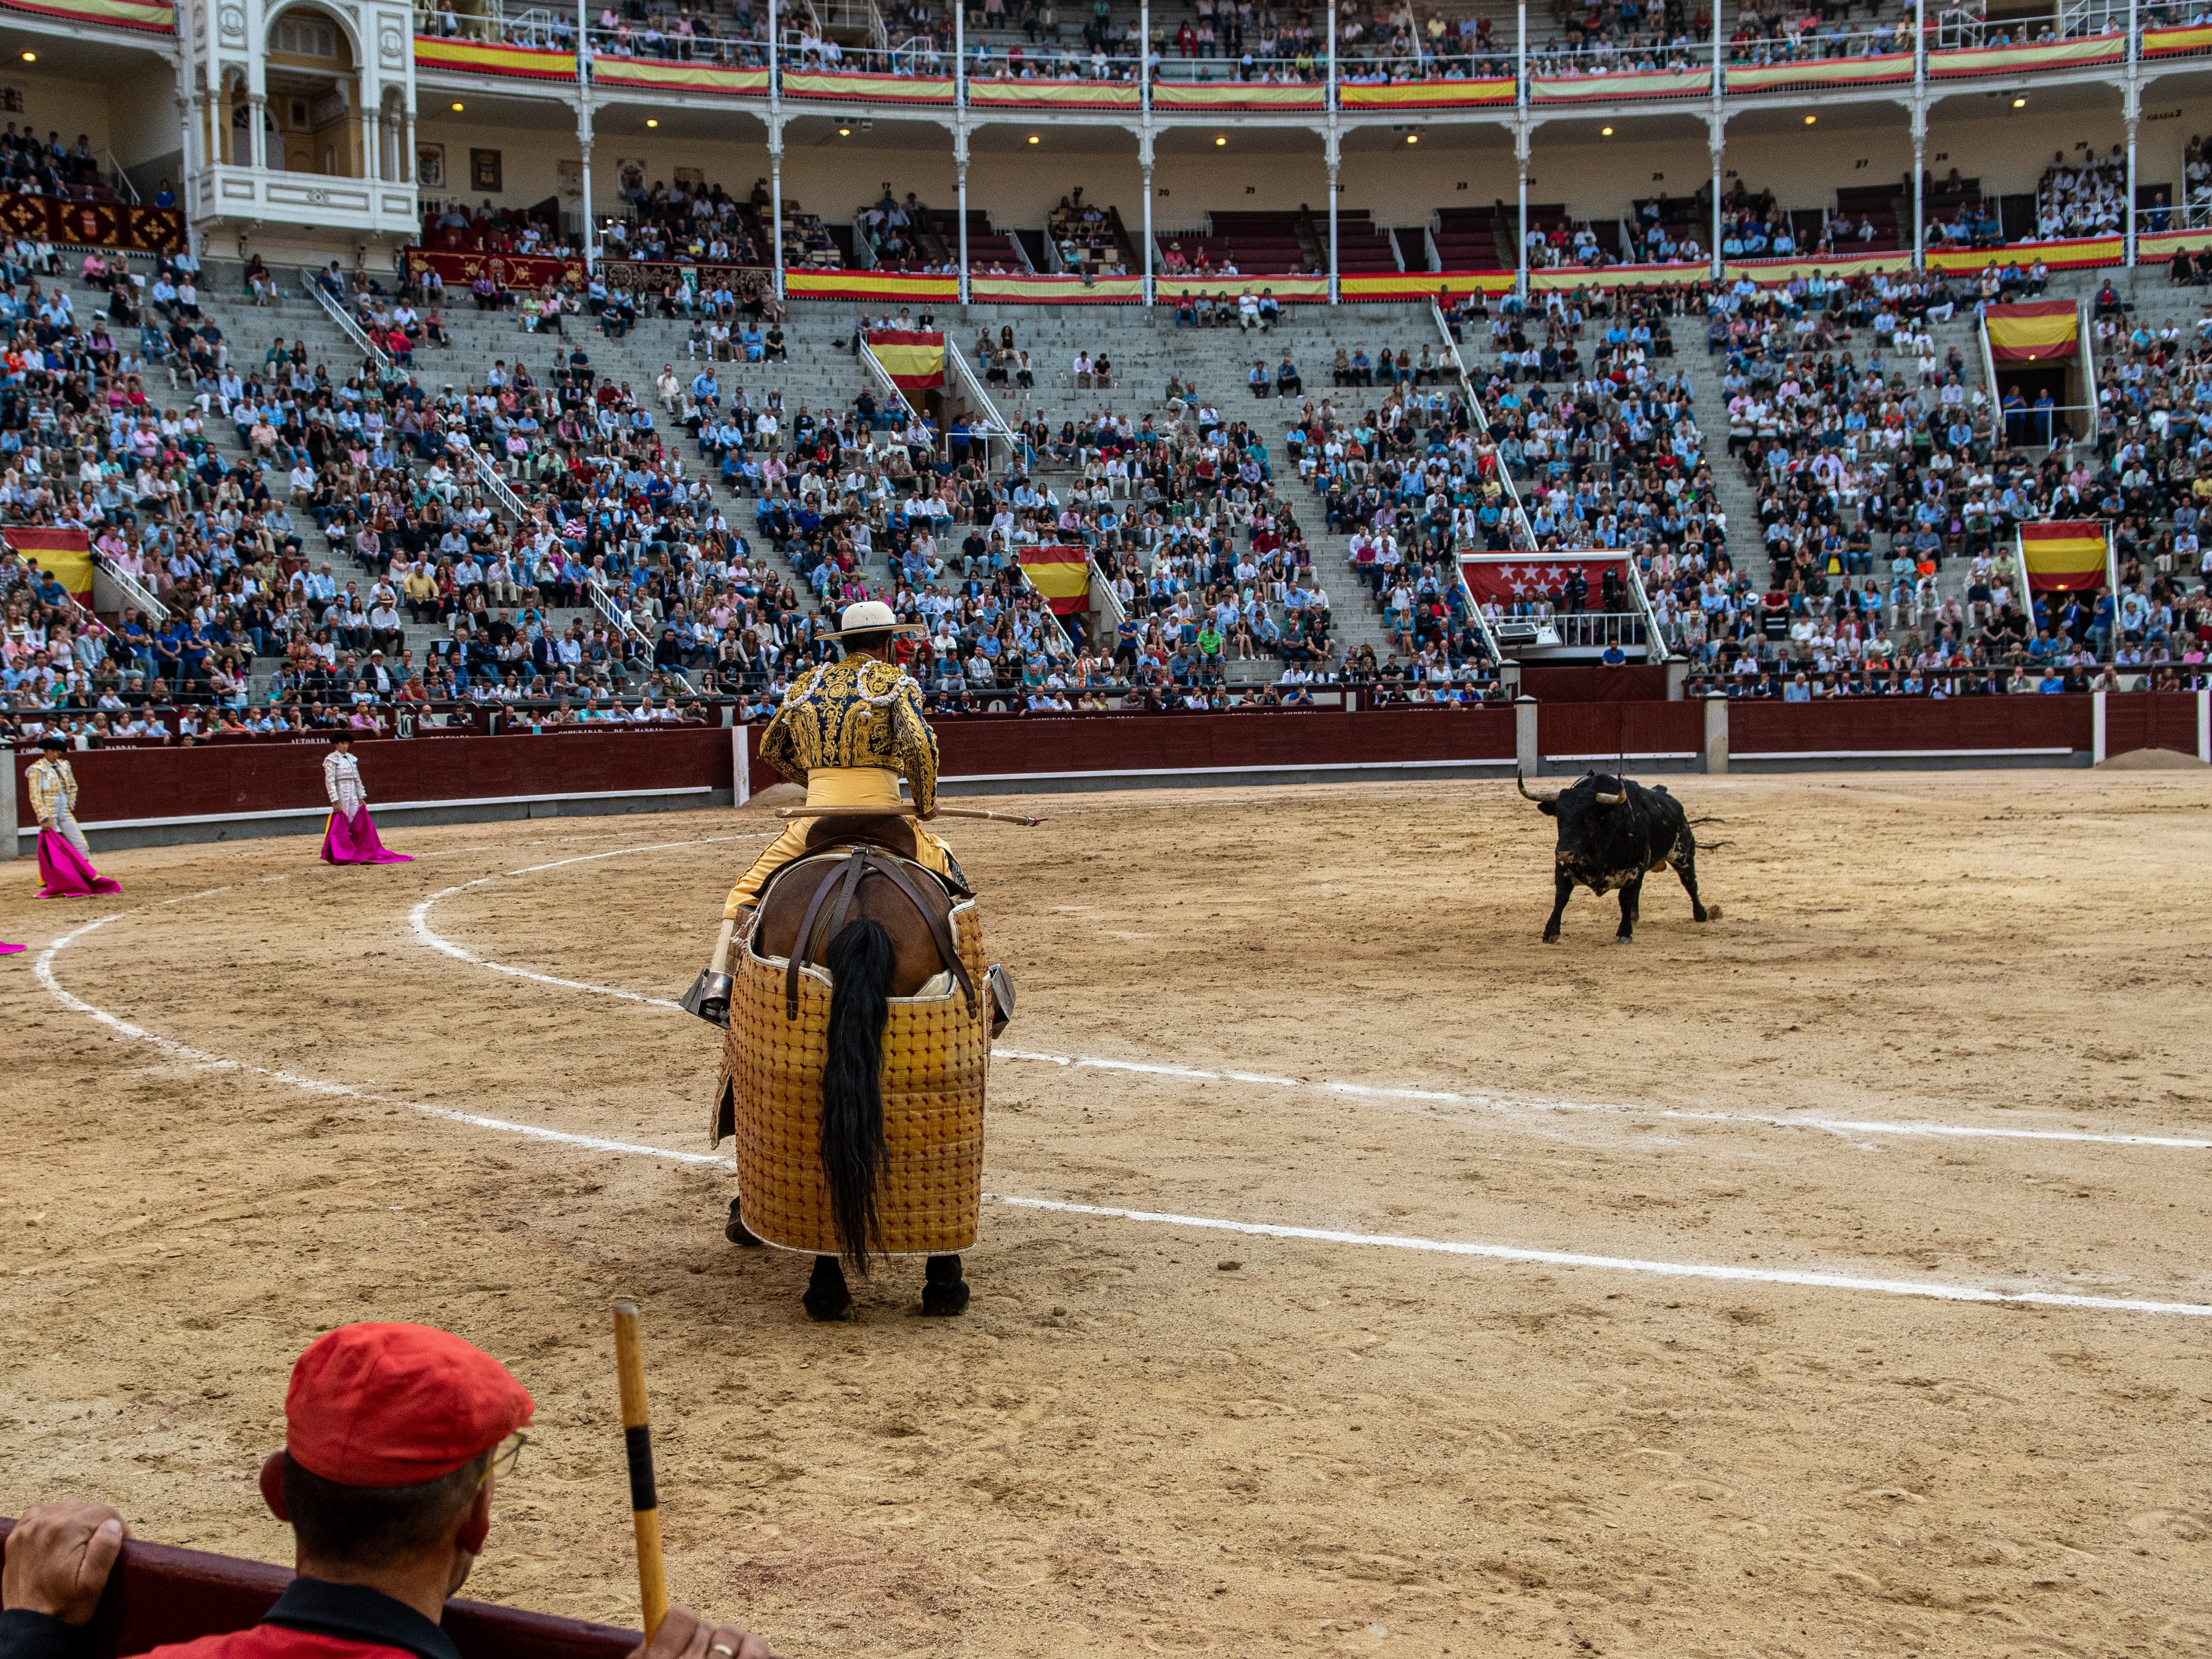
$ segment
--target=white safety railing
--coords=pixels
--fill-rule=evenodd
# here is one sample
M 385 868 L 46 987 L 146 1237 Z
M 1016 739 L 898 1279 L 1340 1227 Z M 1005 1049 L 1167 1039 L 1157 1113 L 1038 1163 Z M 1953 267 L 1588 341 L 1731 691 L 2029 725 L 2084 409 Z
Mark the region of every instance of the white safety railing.
M 133 575 L 122 570 L 104 555 L 95 551 L 93 556 L 95 566 L 122 593 L 130 605 L 136 606 L 149 621 L 155 623 L 166 622 L 168 611 L 151 590 Z
M 1432 297 L 1430 306 L 1431 314 L 1476 429 L 1495 456 L 1496 446 L 1491 438 L 1480 401 L 1467 372 L 1443 312 Z M 1502 665 L 1505 660 L 1501 643 L 1492 631 L 1480 605 L 1466 580 L 1463 566 L 1455 557 L 1453 561 L 1455 580 L 1475 626 L 1493 662 Z M 1498 473 L 1506 490 L 1513 520 L 1522 540 L 1523 550 L 1534 553 L 1538 546 L 1509 470 L 1501 459 L 1497 461 Z

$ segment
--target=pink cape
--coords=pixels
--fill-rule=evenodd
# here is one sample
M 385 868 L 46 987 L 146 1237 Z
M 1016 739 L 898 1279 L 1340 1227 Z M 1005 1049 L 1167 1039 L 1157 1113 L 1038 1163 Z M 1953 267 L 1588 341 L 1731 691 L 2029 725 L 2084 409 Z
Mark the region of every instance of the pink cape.
M 411 856 L 390 851 L 383 846 L 366 805 L 358 807 L 351 819 L 345 818 L 337 808 L 331 810 L 319 857 L 331 864 L 382 864 L 411 861 Z
M 36 896 L 42 898 L 85 896 L 120 892 L 119 882 L 100 875 L 70 841 L 58 832 L 42 829 L 37 838 L 37 861 L 43 885 Z
M 0 942 L 0 956 L 23 952 L 27 947 L 23 945 Z

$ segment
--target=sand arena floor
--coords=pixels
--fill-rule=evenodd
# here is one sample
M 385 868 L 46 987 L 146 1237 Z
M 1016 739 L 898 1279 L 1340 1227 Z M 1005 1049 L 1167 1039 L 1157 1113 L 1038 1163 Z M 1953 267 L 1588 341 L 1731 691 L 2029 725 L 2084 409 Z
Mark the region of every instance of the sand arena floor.
M 714 1034 L 665 1005 L 699 967 L 726 884 L 770 829 L 757 811 L 389 832 L 422 862 L 372 872 L 319 867 L 308 838 L 108 855 L 121 900 L 35 904 L 27 861 L 7 875 L 0 936 L 60 950 L 0 961 L 9 1066 L 0 1089 L 1 1509 L 67 1490 L 116 1502 L 148 1538 L 288 1559 L 253 1489 L 296 1351 L 329 1325 L 372 1316 L 441 1323 L 505 1358 L 541 1406 L 472 1593 L 609 1621 L 635 1621 L 607 1303 L 642 1304 L 676 1594 L 770 1632 L 787 1656 L 1093 1653 L 2166 1654 L 2212 1644 L 2205 963 L 2212 955 L 2212 775 L 1947 775 L 1680 781 L 1693 811 L 1721 814 L 1704 880 L 1726 918 L 1699 929 L 1672 878 L 1650 882 L 1638 943 L 1613 947 L 1612 908 L 1577 895 L 1560 945 L 1542 946 L 1552 826 L 1498 784 L 1089 796 L 1052 802 L 1046 829 L 951 826 L 1022 999 L 994 1073 L 988 1190 L 1132 1216 L 990 1205 L 963 1320 L 918 1317 L 919 1264 L 879 1273 L 848 1324 L 811 1327 L 798 1308 L 805 1260 L 725 1244 L 720 1168 L 456 1121 L 442 1111 L 697 1157 Z M 1200 1223 L 1280 1224 L 1337 1237 L 1239 1234 Z M 1440 1253 L 1440 1243 L 1559 1253 L 1559 1259 Z

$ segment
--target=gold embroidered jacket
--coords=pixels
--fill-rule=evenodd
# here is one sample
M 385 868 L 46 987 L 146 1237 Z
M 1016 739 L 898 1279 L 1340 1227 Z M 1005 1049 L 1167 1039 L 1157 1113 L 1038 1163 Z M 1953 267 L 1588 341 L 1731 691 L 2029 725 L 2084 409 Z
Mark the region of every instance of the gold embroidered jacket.
M 849 657 L 811 669 L 794 684 L 762 737 L 761 755 L 764 762 L 786 778 L 802 784 L 815 769 L 881 768 L 901 773 L 908 781 L 917 811 L 927 813 L 935 806 L 939 759 L 936 739 L 927 722 L 920 686 L 896 665 L 868 658 Z
M 27 769 L 27 781 L 34 816 L 42 823 L 52 823 L 58 806 L 74 815 L 79 787 L 68 762 L 46 756 L 33 763 Z

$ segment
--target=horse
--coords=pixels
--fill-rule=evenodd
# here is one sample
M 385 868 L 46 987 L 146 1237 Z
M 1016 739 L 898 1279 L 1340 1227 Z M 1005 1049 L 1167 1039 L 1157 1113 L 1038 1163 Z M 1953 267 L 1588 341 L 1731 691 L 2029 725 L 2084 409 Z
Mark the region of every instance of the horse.
M 915 996 L 933 979 L 950 972 L 972 996 L 978 993 L 950 945 L 955 898 L 941 880 L 919 866 L 853 842 L 866 842 L 896 851 L 904 820 L 891 818 L 842 824 L 824 820 L 810 840 L 808 854 L 774 873 L 759 904 L 754 937 L 759 954 L 800 962 L 817 954 L 814 940 L 836 927 L 818 956 L 833 984 L 823 1065 L 818 1152 L 841 1254 L 817 1255 L 802 1306 L 817 1322 L 839 1319 L 852 1305 L 844 1262 L 866 1279 L 871 1252 L 884 1252 L 877 1208 L 878 1183 L 887 1158 L 880 1077 L 890 998 Z M 960 1255 L 928 1256 L 921 1311 L 933 1316 L 957 1316 L 970 1301 Z M 741 1219 L 739 1199 L 732 1199 L 726 1235 L 733 1243 L 762 1245 Z M 844 857 L 814 857 L 817 846 Z

